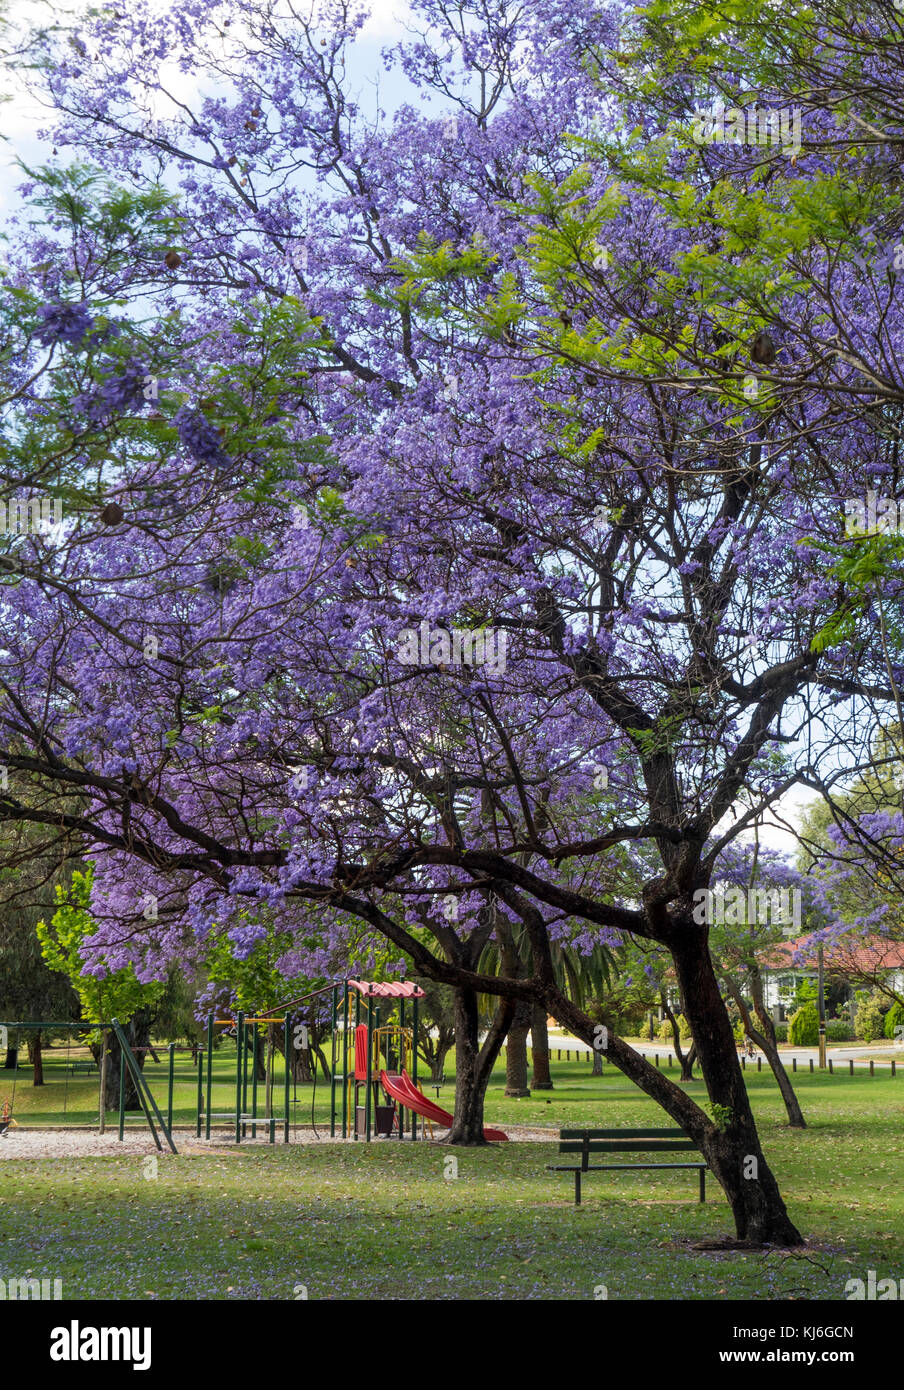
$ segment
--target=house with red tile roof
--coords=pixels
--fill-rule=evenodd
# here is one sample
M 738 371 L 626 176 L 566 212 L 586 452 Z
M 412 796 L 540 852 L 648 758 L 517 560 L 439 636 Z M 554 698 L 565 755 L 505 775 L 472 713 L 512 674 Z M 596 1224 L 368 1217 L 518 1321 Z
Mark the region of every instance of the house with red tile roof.
M 904 942 L 896 942 L 880 936 L 866 937 L 852 933 L 824 944 L 824 972 L 847 985 L 850 996 L 857 989 L 868 988 L 882 980 L 892 989 L 904 995 Z M 760 963 L 764 986 L 764 1001 L 770 1009 L 785 1004 L 804 981 L 817 978 L 817 944 L 806 935 L 775 944 Z

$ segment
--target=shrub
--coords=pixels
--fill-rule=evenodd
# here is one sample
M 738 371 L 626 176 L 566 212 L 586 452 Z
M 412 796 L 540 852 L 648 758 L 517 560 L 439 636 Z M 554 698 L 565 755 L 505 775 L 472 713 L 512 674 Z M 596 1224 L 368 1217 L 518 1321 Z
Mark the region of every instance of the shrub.
M 904 1026 L 904 1007 L 899 1002 L 895 1002 L 888 1011 L 885 1016 L 884 1029 L 884 1036 L 889 1039 L 895 1039 L 895 1028 Z
M 783 1022 L 774 1024 L 776 1041 L 780 1043 L 788 1042 L 789 1026 L 787 1022 Z
M 817 998 L 817 986 L 814 980 L 805 978 L 800 982 L 790 1003 L 788 1012 L 792 1013 L 811 1002 L 816 1004 Z
M 884 1035 L 884 1020 L 880 1007 L 880 997 L 876 993 L 868 994 L 864 992 L 858 992 L 858 1003 L 856 1011 L 854 1029 L 857 1037 L 868 1043 L 876 1040 Z
M 814 1002 L 808 1001 L 795 1011 L 790 1020 L 788 1032 L 788 1039 L 791 1044 L 799 1046 L 815 1046 L 818 1042 L 818 1011 Z
M 852 1041 L 854 1035 L 850 1023 L 844 1020 L 832 1020 L 826 1022 L 826 1036 L 828 1041 L 837 1042 L 848 1042 Z
M 679 1030 L 679 1038 L 683 1041 L 690 1042 L 692 1037 L 690 1025 L 682 1013 L 676 1016 Z M 658 1038 L 669 1042 L 673 1041 L 672 1027 L 668 1018 L 664 1018 L 658 1028 Z

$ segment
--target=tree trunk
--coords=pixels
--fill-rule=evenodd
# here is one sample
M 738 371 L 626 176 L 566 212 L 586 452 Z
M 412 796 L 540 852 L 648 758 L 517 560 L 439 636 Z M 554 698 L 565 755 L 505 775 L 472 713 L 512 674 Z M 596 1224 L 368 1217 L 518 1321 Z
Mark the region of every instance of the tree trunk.
M 29 1041 L 28 1046 L 29 1059 L 33 1067 L 33 1083 L 35 1087 L 44 1085 L 42 1039 L 41 1031 L 37 1030 L 34 1039 Z
M 6 1051 L 5 1059 L 3 1067 L 4 1070 L 15 1070 L 17 1066 L 18 1052 L 18 1047 L 14 1047 L 8 1045 Z
M 693 1081 L 693 1064 L 696 1057 L 696 1052 L 693 1042 L 687 1056 L 683 1051 L 681 1043 L 680 1028 L 676 1017 L 669 1003 L 667 993 L 663 990 L 660 995 L 662 1008 L 668 1019 L 672 1030 L 674 1051 L 680 1067 L 680 1082 Z M 681 1014 L 687 1019 L 683 1004 L 679 1005 Z
M 139 1072 L 143 1072 L 146 1059 L 151 1050 L 151 1013 L 146 1007 L 137 1010 L 125 1028 L 126 1037 L 135 1057 Z
M 799 1102 L 779 1052 L 773 1021 L 764 1005 L 761 976 L 755 966 L 751 972 L 751 991 L 755 1010 L 761 1025 L 760 1030 L 756 1027 L 739 989 L 733 980 L 726 981 L 730 993 L 739 1009 L 745 1032 L 765 1055 L 778 1085 L 786 1110 L 790 1127 L 805 1129 L 806 1125 Z
M 789 1217 L 779 1188 L 762 1152 L 727 1013 L 715 975 L 704 932 L 692 921 L 676 926 L 670 949 L 709 1096 L 714 1125 L 704 1127 L 697 1123 L 692 1132 L 731 1205 L 738 1239 L 752 1244 L 799 1245 L 803 1240 Z
M 435 1082 L 442 1082 L 446 1057 L 455 1045 L 455 1029 L 441 1023 L 436 1026 L 437 1037 L 431 1037 L 426 1025 L 419 1025 L 417 1042 L 419 1055 L 430 1069 L 431 1079 Z
M 105 1112 L 114 1110 L 118 1112 L 119 1098 L 120 1044 L 114 1032 L 108 1034 L 108 1053 L 104 1067 L 103 1042 L 99 1044 L 91 1043 L 89 1047 L 93 1058 L 103 1078 L 104 1084 L 102 1103 Z M 128 1106 L 131 1077 L 127 1076 L 126 1102 Z
M 330 1068 L 322 1048 L 319 1043 L 312 1043 L 312 1049 L 313 1053 L 319 1061 L 326 1081 L 331 1081 L 331 1073 Z
M 592 1062 L 592 1076 L 603 1076 L 603 1061 L 602 1052 L 597 1048 L 591 1048 Z
M 777 1185 L 761 1149 L 737 1055 L 733 1034 L 712 966 L 704 933 L 689 917 L 683 922 L 671 922 L 669 944 L 699 1055 L 700 1067 L 716 1114 L 711 1120 L 689 1095 L 632 1048 L 610 1032 L 606 1052 L 607 1058 L 682 1127 L 700 1148 L 732 1207 L 737 1240 L 747 1247 L 777 1246 L 796 1247 L 804 1241 L 789 1217 Z M 560 1024 L 592 1046 L 595 1024 L 552 984 L 542 989 L 550 1011 Z
M 482 1046 L 478 1048 L 479 1018 L 476 992 L 466 987 L 456 986 L 454 990 L 456 1079 L 454 1119 L 446 1143 L 473 1147 L 486 1143 L 483 1133 L 483 1113 L 486 1088 L 514 1012 L 513 1006 L 506 1000 L 500 1000 L 491 1026 Z
M 293 1081 L 297 1083 L 310 1083 L 313 1079 L 310 1050 L 306 1048 L 291 1048 L 291 1054 L 290 1073 Z
M 531 1021 L 532 1074 L 530 1084 L 532 1090 L 545 1090 L 554 1089 L 550 1071 L 550 1057 L 546 1008 L 540 1003 L 536 1001 L 532 1004 Z
M 127 1112 L 139 1111 L 143 1109 L 140 1097 L 130 1070 L 123 1060 L 119 1040 L 115 1032 L 111 1030 L 108 1035 L 109 1047 L 105 1076 L 104 1111 L 119 1111 L 120 1067 L 126 1065 L 124 1104 Z M 145 1051 L 135 1051 L 144 1045 L 150 1028 L 149 1016 L 146 1010 L 142 1010 L 122 1028 L 140 1071 L 144 1070 Z M 102 1044 L 92 1043 L 89 1048 L 98 1067 L 102 1069 Z
M 527 1073 L 527 1038 L 531 1024 L 531 1001 L 523 1000 L 516 1004 L 514 1018 L 506 1039 L 506 1079 L 505 1096 L 519 1098 L 530 1096 Z
M 506 1041 L 506 1079 L 505 1096 L 510 1097 L 526 1097 L 530 1095 L 527 1073 L 527 1037 L 531 1027 L 532 1009 L 532 999 L 524 998 L 516 1002 Z M 503 915 L 497 913 L 493 906 L 494 928 L 499 942 L 500 960 L 500 974 L 513 980 L 523 978 L 526 970 L 525 962 L 515 942 L 510 925 Z

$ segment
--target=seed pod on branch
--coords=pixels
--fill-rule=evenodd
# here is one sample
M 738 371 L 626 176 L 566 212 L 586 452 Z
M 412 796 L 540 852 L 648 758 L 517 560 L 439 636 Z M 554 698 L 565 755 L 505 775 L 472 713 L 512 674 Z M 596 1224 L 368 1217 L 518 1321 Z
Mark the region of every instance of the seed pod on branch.
M 751 348 L 751 357 L 754 362 L 761 365 L 770 365 L 776 361 L 776 350 L 773 340 L 765 330 L 760 330 L 754 339 Z

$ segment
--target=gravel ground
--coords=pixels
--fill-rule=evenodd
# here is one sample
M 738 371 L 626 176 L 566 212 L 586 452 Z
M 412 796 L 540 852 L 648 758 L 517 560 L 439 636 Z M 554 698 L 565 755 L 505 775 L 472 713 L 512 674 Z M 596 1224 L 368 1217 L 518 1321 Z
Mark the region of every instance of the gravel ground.
M 15 1128 L 0 1136 L 0 1160 L 79 1157 L 153 1153 L 155 1149 L 150 1133 L 128 1132 L 121 1143 L 115 1130 L 102 1136 L 95 1131 L 61 1131 Z M 224 1135 L 208 1140 L 176 1130 L 174 1140 L 180 1155 L 236 1150 L 234 1141 Z M 514 1142 L 534 1142 L 549 1141 L 557 1137 L 556 1131 L 509 1125 L 505 1131 Z M 310 1130 L 299 1130 L 289 1141 L 298 1144 L 351 1143 L 352 1140 L 330 1139 L 328 1131 L 316 1135 Z M 267 1137 L 249 1138 L 241 1143 L 256 1146 L 267 1145 Z M 447 1131 L 434 1131 L 434 1142 L 443 1143 Z M 379 1140 L 373 1142 L 386 1143 L 393 1141 Z

